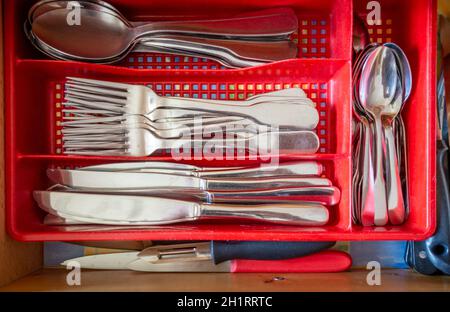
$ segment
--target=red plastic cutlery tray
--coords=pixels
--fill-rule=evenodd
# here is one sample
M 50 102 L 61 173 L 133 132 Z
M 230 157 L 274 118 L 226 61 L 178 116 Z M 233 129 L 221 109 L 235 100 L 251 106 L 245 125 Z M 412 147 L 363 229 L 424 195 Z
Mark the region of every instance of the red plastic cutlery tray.
M 181 1 L 109 0 L 131 20 L 159 20 L 221 16 L 229 16 L 236 13 L 274 7 L 292 7 L 299 16 L 299 30 L 293 39 L 298 41 L 299 58 L 252 68 L 233 70 L 225 69 L 214 62 L 199 58 L 153 54 L 131 54 L 120 64 L 113 66 L 51 60 L 36 51 L 28 41 L 22 27 L 33 1 L 19 0 L 4 0 L 5 77 L 6 171 L 6 210 L 9 233 L 17 240 L 28 241 L 61 240 L 276 240 L 320 241 L 325 240 L 420 240 L 432 235 L 435 227 L 435 126 L 436 1 L 379 0 L 381 17 L 379 25 L 367 25 L 372 40 L 378 42 L 394 41 L 404 49 L 411 62 L 414 83 L 411 96 L 402 114 L 406 123 L 409 179 L 410 216 L 403 226 L 363 227 L 351 224 L 351 173 L 352 115 L 351 84 L 352 30 L 353 13 L 364 17 L 368 14 L 367 1 L 334 0 L 240 0 L 201 0 Z M 330 222 L 324 227 L 301 227 L 260 224 L 240 224 L 225 222 L 204 222 L 154 227 L 120 228 L 105 226 L 49 226 L 43 224 L 44 213 L 36 206 L 31 191 L 44 189 L 50 186 L 45 170 L 50 167 L 74 167 L 120 161 L 151 160 L 172 160 L 165 154 L 145 158 L 68 156 L 61 153 L 59 125 L 65 76 L 74 76 L 146 84 L 161 95 L 170 95 L 217 99 L 243 99 L 254 94 L 290 87 L 301 87 L 318 106 L 320 121 L 317 130 L 321 145 L 318 155 L 306 156 L 293 152 L 281 152 L 279 161 L 314 159 L 325 165 L 327 175 L 342 192 L 342 198 L 338 206 L 330 207 Z M 231 166 L 254 163 L 254 160 L 218 161 L 196 159 L 187 163 L 205 166 Z

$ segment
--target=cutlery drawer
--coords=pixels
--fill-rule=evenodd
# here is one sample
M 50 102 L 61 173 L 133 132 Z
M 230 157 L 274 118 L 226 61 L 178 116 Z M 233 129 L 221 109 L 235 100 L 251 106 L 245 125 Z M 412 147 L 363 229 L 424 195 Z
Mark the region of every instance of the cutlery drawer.
M 5 69 L 6 177 L 6 198 L 7 224 L 11 235 L 18 240 L 32 241 L 53 240 L 191 240 L 416 240 L 425 238 L 433 232 L 435 223 L 435 67 L 435 1 L 381 1 L 382 25 L 368 26 L 372 40 L 377 42 L 394 41 L 404 49 L 411 61 L 414 82 L 412 95 L 403 113 L 408 136 L 410 215 L 405 225 L 374 228 L 365 228 L 353 225 L 351 219 L 352 80 L 351 71 L 353 8 L 362 18 L 367 14 L 366 3 L 355 3 L 355 8 L 350 0 L 341 1 L 325 0 L 318 1 L 294 0 L 283 2 L 283 6 L 294 8 L 299 18 L 299 32 L 293 35 L 298 44 L 298 58 L 246 69 L 225 69 L 217 63 L 199 58 L 157 54 L 133 53 L 116 66 L 50 60 L 35 50 L 27 40 L 22 27 L 28 10 L 34 1 L 5 1 L 5 43 Z M 144 84 L 150 87 L 159 95 L 228 100 L 241 100 L 253 95 L 293 87 L 301 87 L 316 105 L 320 119 L 316 132 L 320 140 L 320 151 L 314 155 L 304 155 L 295 151 L 280 151 L 277 161 L 316 160 L 325 165 L 327 177 L 342 191 L 340 204 L 329 208 L 330 222 L 325 226 L 315 228 L 253 224 L 239 224 L 224 222 L 202 222 L 171 226 L 122 228 L 103 226 L 49 226 L 42 223 L 44 215 L 32 199 L 32 191 L 44 189 L 51 185 L 45 173 L 47 168 L 71 168 L 95 164 L 140 160 L 175 161 L 168 151 L 148 157 L 69 156 L 61 153 L 61 104 L 66 76 L 82 76 L 88 78 Z M 216 1 L 212 3 L 200 0 L 167 4 L 162 1 L 120 1 L 109 1 L 128 17 L 137 20 L 167 20 L 181 18 L 192 19 L 222 12 L 224 16 L 241 12 L 279 6 L 278 1 Z M 232 166 L 269 161 L 261 155 L 258 159 L 218 160 L 209 161 L 204 157 L 184 161 L 187 163 L 204 166 Z

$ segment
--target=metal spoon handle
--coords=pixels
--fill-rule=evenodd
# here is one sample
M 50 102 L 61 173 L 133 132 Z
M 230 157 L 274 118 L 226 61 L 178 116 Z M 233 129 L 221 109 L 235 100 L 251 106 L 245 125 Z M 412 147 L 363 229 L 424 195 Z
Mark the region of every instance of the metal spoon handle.
M 236 53 L 231 53 L 223 49 L 216 49 L 195 43 L 191 43 L 183 41 L 169 40 L 164 41 L 162 40 L 147 40 L 144 45 L 155 46 L 158 48 L 167 48 L 172 49 L 183 50 L 191 53 L 195 53 L 201 55 L 205 55 L 205 57 L 211 56 L 216 57 L 225 61 L 226 63 L 236 67 L 248 67 L 262 65 L 265 61 L 261 61 L 239 58 L 241 57 L 236 56 Z
M 381 119 L 378 117 L 374 119 L 375 121 L 375 125 L 376 129 L 375 133 L 376 143 L 376 148 L 375 179 L 374 183 L 375 191 L 375 215 L 374 222 L 376 226 L 385 226 L 388 222 L 388 218 L 386 198 L 386 185 L 384 177 L 383 158 L 384 145 L 382 124 Z
M 298 29 L 298 20 L 293 10 L 285 8 L 274 9 L 266 10 L 238 17 L 206 20 L 178 21 L 153 22 L 134 28 L 136 37 L 139 37 L 156 34 L 179 33 L 187 34 L 250 38 L 267 37 L 277 37 L 286 36 L 294 32 Z
M 386 161 L 387 169 L 387 186 L 388 184 L 387 192 L 388 204 L 389 220 L 392 225 L 398 225 L 403 223 L 405 218 L 405 210 L 403 196 L 401 188 L 401 182 L 398 163 L 397 154 L 395 143 L 395 139 L 392 126 L 391 125 L 384 127 L 385 141 L 386 139 L 387 151 L 386 155 L 387 159 Z
M 227 62 L 227 61 L 215 56 L 195 53 L 184 50 L 180 50 L 166 47 L 165 48 L 154 46 L 138 44 L 133 48 L 133 52 L 144 53 L 163 53 L 173 55 L 179 55 L 191 57 L 201 57 L 209 59 L 217 62 L 223 66 L 229 68 L 239 68 Z
M 363 151 L 363 161 L 362 166 L 363 172 L 362 176 L 361 199 L 361 221 L 364 226 L 374 226 L 375 210 L 375 192 L 374 171 L 372 157 L 372 143 L 373 137 L 370 125 L 366 122 L 363 122 L 364 126 L 365 132 L 363 139 L 361 143 L 361 147 Z
M 144 38 L 141 40 L 141 44 L 151 44 L 155 41 L 164 46 L 164 43 L 168 43 L 180 45 L 180 47 L 191 46 L 196 46 L 205 50 L 211 51 L 212 55 L 217 48 L 220 51 L 226 52 L 241 58 L 252 60 L 265 62 L 276 61 L 295 58 L 297 54 L 297 47 L 295 43 L 289 40 L 273 41 L 266 42 L 258 41 L 229 40 L 210 38 L 206 38 L 191 36 L 186 36 L 167 35 L 163 36 Z

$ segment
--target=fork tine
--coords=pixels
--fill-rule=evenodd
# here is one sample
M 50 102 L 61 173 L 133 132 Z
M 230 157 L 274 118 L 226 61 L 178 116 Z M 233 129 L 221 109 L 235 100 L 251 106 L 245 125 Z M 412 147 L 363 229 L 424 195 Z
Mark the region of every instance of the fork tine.
M 82 91 L 86 91 L 89 93 L 98 94 L 102 94 L 120 97 L 125 98 L 127 97 L 128 93 L 127 91 L 121 91 L 113 90 L 105 88 L 93 87 L 92 86 L 73 83 L 69 82 L 65 84 L 65 89 L 68 90 Z
M 86 150 L 82 151 L 72 150 L 66 150 L 62 151 L 66 154 L 79 155 L 104 156 L 124 156 L 128 155 L 128 153 L 126 149 L 111 149 L 107 150 L 103 150 L 99 151 L 95 150 Z
M 64 135 L 63 137 L 63 141 L 66 142 L 74 143 L 79 142 L 122 142 L 126 139 L 125 138 L 124 134 L 111 134 L 108 133 L 104 134 L 100 134 L 78 135 Z
M 84 84 L 96 86 L 106 87 L 123 90 L 127 90 L 130 85 L 125 83 L 121 83 L 106 81 L 91 79 L 82 78 L 76 77 L 67 77 L 67 81 L 72 82 L 80 82 Z
M 103 124 L 101 125 L 83 125 L 79 127 L 65 127 L 61 130 L 62 134 L 68 135 L 75 134 L 84 134 L 107 133 L 105 132 L 112 133 L 127 133 L 127 127 L 121 124 Z
M 66 102 L 71 104 L 75 104 L 85 106 L 95 106 L 100 108 L 101 107 L 104 109 L 122 109 L 123 111 L 123 105 L 121 104 L 106 102 L 102 102 L 98 101 L 94 102 L 85 100 L 76 96 L 66 94 L 65 97 Z
M 64 116 L 63 121 L 64 125 L 69 126 L 73 126 L 77 125 L 77 127 L 79 126 L 83 126 L 83 123 L 73 123 L 72 125 L 72 122 L 76 121 L 92 120 L 93 121 L 89 122 L 85 123 L 86 124 L 97 124 L 97 121 L 94 121 L 92 119 L 96 118 L 98 116 L 92 115 L 82 114 L 78 114 L 75 116 Z M 120 124 L 120 122 L 105 122 L 103 123 L 99 123 L 102 124 Z
M 71 119 L 70 116 L 66 119 L 62 121 L 62 126 L 68 125 L 66 126 L 88 127 L 94 127 L 96 124 L 96 127 L 104 125 L 118 125 L 123 124 L 125 119 L 121 116 L 109 116 L 101 117 L 89 115 L 84 117 Z
M 111 106 L 106 107 L 105 105 L 98 105 L 96 102 L 92 103 L 92 105 L 88 105 L 80 104 L 72 102 L 63 102 L 62 105 L 66 109 L 76 109 L 80 111 L 81 112 L 85 110 L 94 109 L 99 109 L 112 114 L 121 114 L 125 113 L 123 109 L 124 108 Z
M 91 149 L 95 150 L 104 149 L 127 149 L 128 147 L 128 143 L 121 143 L 99 142 L 73 142 L 75 143 L 69 142 L 64 142 L 62 146 L 66 149 Z
M 65 95 L 73 95 L 86 100 L 95 100 L 102 101 L 106 103 L 112 103 L 125 105 L 127 104 L 127 100 L 126 99 L 122 99 L 111 97 L 92 94 L 86 93 L 82 91 L 79 91 L 65 90 Z M 64 98 L 67 100 L 67 97 Z
M 107 117 L 101 117 L 89 119 L 66 122 L 63 122 L 62 125 L 79 124 L 97 124 L 105 122 L 121 122 L 125 120 L 126 118 L 125 116 L 121 115 L 117 116 Z
M 62 112 L 64 114 L 79 114 L 77 113 L 84 114 L 103 115 L 109 115 L 107 116 L 114 115 L 118 115 L 118 113 L 111 112 L 106 110 L 92 110 L 84 109 L 86 110 L 72 109 L 63 109 Z

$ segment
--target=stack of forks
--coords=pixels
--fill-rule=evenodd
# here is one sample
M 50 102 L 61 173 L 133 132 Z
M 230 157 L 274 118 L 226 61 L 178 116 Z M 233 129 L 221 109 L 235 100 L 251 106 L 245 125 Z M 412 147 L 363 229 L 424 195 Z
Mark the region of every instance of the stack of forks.
M 201 136 L 214 134 L 215 139 L 208 139 L 207 142 L 216 148 L 227 149 L 245 145 L 245 149 L 250 152 L 272 151 L 277 148 L 284 150 L 292 149 L 299 153 L 315 153 L 319 147 L 319 140 L 314 131 L 319 121 L 319 116 L 314 104 L 300 88 L 292 88 L 254 96 L 244 101 L 225 101 L 187 98 L 161 97 L 145 86 L 80 78 L 68 77 L 65 86 L 65 99 L 63 113 L 63 151 L 67 154 L 90 155 L 139 156 L 147 156 L 161 150 L 200 146 L 205 142 Z M 218 135 L 223 136 L 217 140 Z

